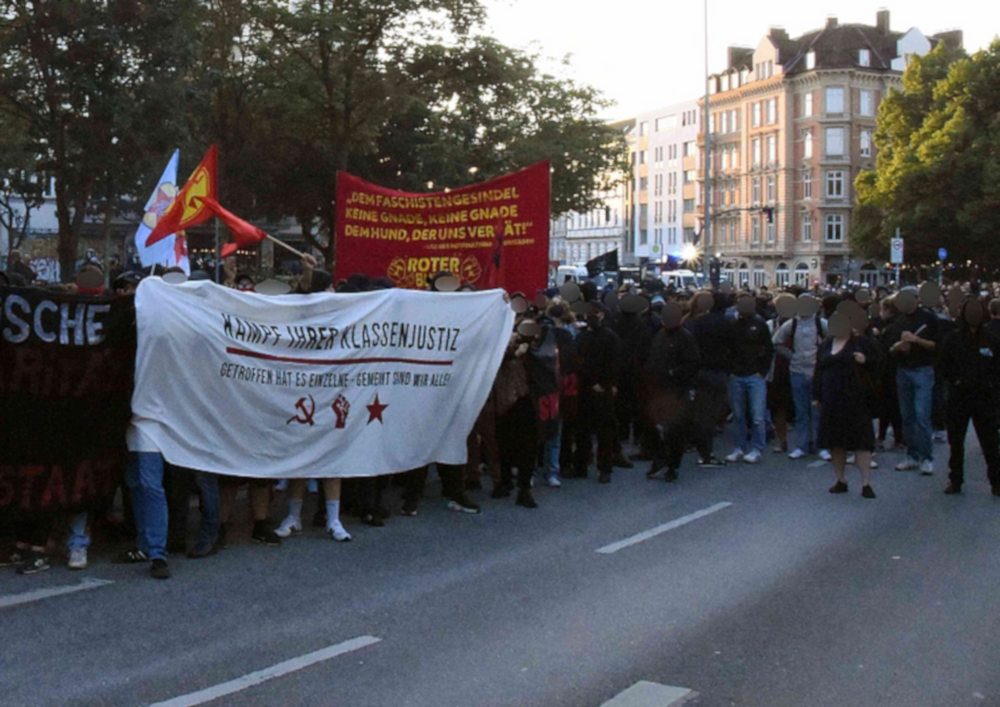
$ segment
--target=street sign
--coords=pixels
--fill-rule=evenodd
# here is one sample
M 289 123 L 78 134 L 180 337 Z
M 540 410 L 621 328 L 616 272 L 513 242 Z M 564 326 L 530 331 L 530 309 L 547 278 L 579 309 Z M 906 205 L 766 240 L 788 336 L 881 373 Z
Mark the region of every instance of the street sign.
M 895 238 L 891 240 L 890 261 L 893 264 L 902 264 L 904 261 L 904 239 L 900 238 Z
M 946 249 L 944 248 L 940 248 L 938 252 L 939 259 L 942 263 L 943 262 L 947 259 L 948 253 Z

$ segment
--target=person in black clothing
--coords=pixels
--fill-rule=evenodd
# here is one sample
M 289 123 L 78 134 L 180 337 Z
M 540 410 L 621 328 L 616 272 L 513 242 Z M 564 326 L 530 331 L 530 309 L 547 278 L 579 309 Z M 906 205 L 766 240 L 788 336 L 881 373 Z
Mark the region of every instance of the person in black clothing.
M 948 387 L 948 438 L 950 446 L 949 481 L 945 494 L 959 494 L 964 481 L 964 463 L 965 441 L 970 419 L 974 425 L 986 463 L 993 495 L 1000 496 L 1000 434 L 998 428 L 997 404 L 1000 397 L 1000 339 L 986 329 L 987 311 L 977 299 L 969 299 L 962 307 L 959 327 L 944 339 L 940 360 L 940 372 Z
M 610 483 L 613 466 L 613 448 L 616 431 L 614 408 L 614 397 L 617 391 L 619 375 L 620 345 L 618 337 L 603 324 L 606 310 L 601 303 L 591 302 L 587 319 L 587 329 L 579 334 L 576 341 L 579 388 L 579 404 L 576 445 L 574 457 L 574 470 L 576 478 L 585 478 L 593 437 L 597 437 L 597 462 L 600 483 Z
M 766 442 L 766 409 L 767 387 L 765 378 L 770 370 L 774 355 L 774 348 L 768 328 L 756 313 L 756 306 L 752 297 L 742 295 L 737 302 L 738 319 L 730 324 L 728 354 L 729 352 L 730 393 L 734 419 L 734 452 L 726 459 L 734 462 L 742 460 L 750 464 L 760 463 Z M 749 426 L 747 423 L 747 412 L 749 407 Z
M 690 321 L 690 329 L 696 340 L 701 357 L 693 414 L 693 434 L 699 457 L 698 467 L 709 468 L 723 467 L 726 463 L 714 456 L 713 447 L 721 408 L 727 401 L 729 381 L 728 371 L 731 354 L 730 323 L 726 318 L 727 298 L 719 292 L 713 295 L 705 293 L 697 296 L 705 299 L 711 309 Z
M 816 370 L 813 382 L 813 401 L 820 410 L 819 444 L 830 450 L 837 480 L 829 493 L 846 493 L 848 488 L 844 472 L 849 450 L 854 452 L 863 477 L 862 496 L 871 499 L 876 497 L 870 485 L 871 461 L 875 441 L 866 380 L 872 379 L 877 368 L 877 353 L 867 337 L 853 335 L 849 317 L 843 313 L 835 313 L 829 322 L 828 329 L 831 336 L 822 343 L 818 352 Z
M 656 335 L 647 365 L 652 383 L 655 389 L 650 402 L 650 417 L 662 430 L 662 439 L 654 453 L 654 460 L 647 477 L 651 478 L 665 466 L 667 470 L 666 481 L 675 482 L 685 449 L 684 432 L 688 425 L 700 363 L 699 349 L 694 335 L 682 326 L 683 315 L 680 306 L 673 301 L 665 305 L 661 315 L 663 330 Z

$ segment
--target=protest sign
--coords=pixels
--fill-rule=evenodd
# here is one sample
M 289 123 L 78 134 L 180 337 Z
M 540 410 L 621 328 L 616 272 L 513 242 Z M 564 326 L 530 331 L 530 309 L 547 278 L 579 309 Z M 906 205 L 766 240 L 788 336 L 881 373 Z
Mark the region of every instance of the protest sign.
M 135 350 L 134 306 L 132 297 L 89 296 L 58 294 L 39 289 L 0 287 L 0 506 L 23 511 L 63 511 L 97 506 L 110 501 L 123 474 L 125 457 L 125 435 L 129 420 Z
M 510 292 L 523 291 L 530 297 L 547 286 L 549 250 L 550 168 L 547 161 L 485 183 L 444 192 L 424 194 L 402 192 L 383 188 L 342 172 L 338 174 L 336 214 L 337 278 L 345 278 L 356 272 L 391 279 L 398 288 L 425 289 L 432 276 L 445 270 L 478 289 L 501 287 Z
M 367 477 L 408 470 L 433 462 L 460 464 L 466 460 L 466 439 L 490 391 L 512 330 L 514 314 L 499 290 L 450 294 L 389 290 L 367 293 L 266 296 L 223 288 L 208 282 L 191 282 L 174 286 L 154 278 L 143 281 L 136 295 L 138 343 L 133 411 L 135 428 L 173 464 L 198 470 L 262 478 Z

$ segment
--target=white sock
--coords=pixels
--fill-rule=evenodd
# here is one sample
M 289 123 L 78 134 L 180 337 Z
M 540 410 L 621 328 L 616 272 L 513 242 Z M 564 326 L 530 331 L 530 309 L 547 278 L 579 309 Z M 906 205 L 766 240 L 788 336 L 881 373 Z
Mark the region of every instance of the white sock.
M 301 524 L 301 514 L 304 500 L 290 499 L 289 504 L 289 510 L 288 517 L 293 519 L 296 524 Z
M 326 500 L 327 524 L 329 526 L 335 522 L 339 522 L 339 516 L 340 500 Z

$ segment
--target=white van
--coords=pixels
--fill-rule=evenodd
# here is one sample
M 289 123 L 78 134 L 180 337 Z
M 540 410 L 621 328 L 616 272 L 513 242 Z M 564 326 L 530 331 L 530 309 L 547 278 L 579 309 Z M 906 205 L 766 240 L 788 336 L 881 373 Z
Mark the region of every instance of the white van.
M 555 285 L 560 286 L 565 283 L 568 279 L 577 282 L 581 282 L 588 279 L 588 272 L 586 267 L 582 265 L 561 265 L 557 269 Z
M 697 289 L 701 289 L 704 285 L 706 280 L 703 273 L 699 273 L 689 270 L 672 270 L 663 272 L 660 277 L 665 286 L 669 287 L 672 286 L 677 290 L 681 290 L 691 286 Z

